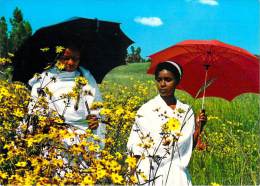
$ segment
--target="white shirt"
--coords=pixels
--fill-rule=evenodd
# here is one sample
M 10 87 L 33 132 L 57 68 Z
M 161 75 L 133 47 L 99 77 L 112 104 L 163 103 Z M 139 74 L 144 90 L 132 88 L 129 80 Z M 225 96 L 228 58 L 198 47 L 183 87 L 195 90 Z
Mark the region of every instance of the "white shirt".
M 157 173 L 152 171 L 150 179 L 152 179 L 158 176 L 160 177 L 155 180 L 155 185 L 167 185 L 171 186 L 180 185 L 191 185 L 191 182 L 188 173 L 186 169 L 189 163 L 192 153 L 193 139 L 193 135 L 195 128 L 195 121 L 192 109 L 187 105 L 177 100 L 176 107 L 174 110 L 167 105 L 160 95 L 159 95 L 145 104 L 138 110 L 135 123 L 132 128 L 127 146 L 129 151 L 136 155 L 143 155 L 147 158 L 140 160 L 140 163 L 137 169 L 141 169 L 149 177 L 150 167 L 153 166 L 155 171 L 158 168 Z M 182 130 L 180 131 L 181 135 L 178 140 L 177 145 L 174 146 L 174 155 L 173 152 L 172 142 L 169 146 L 162 145 L 162 127 L 171 117 L 178 119 L 183 126 Z M 147 151 L 139 145 L 145 142 L 141 137 L 143 133 L 143 136 L 149 135 L 154 143 Z M 155 155 L 159 157 L 164 157 L 158 167 L 155 161 L 149 161 L 150 157 Z M 169 176 L 167 177 L 169 168 L 170 169 Z M 171 159 L 172 157 L 172 165 L 170 165 Z M 166 154 L 168 150 L 169 154 Z
M 65 71 L 61 71 L 54 67 L 40 74 L 41 78 L 39 80 L 35 77 L 29 80 L 29 84 L 32 88 L 31 93 L 33 100 L 37 100 L 38 96 L 37 89 L 47 87 L 53 93 L 52 97 L 47 96 L 49 105 L 49 109 L 51 109 L 58 112 L 59 115 L 63 115 L 66 123 L 70 124 L 79 128 L 83 130 L 87 129 L 88 126 L 86 121 L 86 117 L 88 114 L 88 110 L 86 104 L 86 102 L 90 108 L 94 101 L 102 101 L 102 98 L 96 82 L 94 78 L 90 72 L 82 67 L 79 67 L 83 75 L 88 81 L 87 85 L 83 86 L 83 91 L 87 91 L 91 94 L 85 95 L 80 95 L 80 98 L 77 111 L 74 107 L 76 103 L 76 99 L 71 99 L 68 104 L 66 103 L 67 99 L 61 99 L 62 94 L 67 94 L 72 91 L 72 90 L 75 85 L 75 78 L 81 74 L 77 71 L 69 72 Z M 105 135 L 105 125 L 101 124 L 96 131 L 93 131 L 103 139 Z M 99 114 L 99 110 L 91 110 L 91 114 Z M 31 103 L 29 107 L 30 112 L 32 113 L 33 104 Z M 55 81 L 51 80 L 55 77 Z

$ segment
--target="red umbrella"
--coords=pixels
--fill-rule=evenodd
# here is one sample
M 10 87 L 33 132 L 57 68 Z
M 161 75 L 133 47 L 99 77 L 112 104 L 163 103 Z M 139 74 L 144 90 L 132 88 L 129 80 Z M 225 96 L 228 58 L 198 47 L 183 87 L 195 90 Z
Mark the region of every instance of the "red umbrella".
M 179 43 L 156 53 L 149 56 L 152 60 L 150 68 L 148 69 L 148 73 L 153 74 L 157 65 L 161 62 L 169 60 L 169 61 L 173 61 L 183 66 L 184 74 L 180 83 L 177 88 L 186 91 L 195 98 L 203 97 L 203 103 L 204 101 L 204 96 L 211 97 L 220 97 L 230 101 L 240 94 L 252 92 L 253 93 L 259 93 L 259 62 L 256 57 L 244 49 L 234 46 L 215 40 L 188 40 Z M 207 87 L 205 92 L 206 82 L 212 81 L 212 83 Z M 203 87 L 204 91 L 197 94 L 201 87 Z

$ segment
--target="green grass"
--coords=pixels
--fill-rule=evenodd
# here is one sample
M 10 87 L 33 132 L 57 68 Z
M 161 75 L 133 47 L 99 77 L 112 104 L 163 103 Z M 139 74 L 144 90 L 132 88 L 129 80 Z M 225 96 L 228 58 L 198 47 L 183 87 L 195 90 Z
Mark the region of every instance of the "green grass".
M 129 83 L 129 79 L 132 78 L 137 81 L 139 80 L 140 81 L 152 80 L 154 79 L 152 75 L 148 75 L 146 72 L 148 68 L 150 63 L 131 63 L 133 64 L 129 64 L 117 67 L 107 74 L 104 80 L 105 80 L 118 83 L 125 85 L 126 85 Z
M 216 115 L 220 115 L 227 120 L 245 120 L 248 122 L 257 121 L 258 123 L 259 119 L 260 107 L 259 108 L 260 102 L 259 95 L 255 94 L 242 94 L 234 99 L 234 100 L 230 102 L 220 98 L 205 98 L 205 106 L 208 112 Z M 110 83 L 115 83 L 131 87 L 135 82 L 141 82 L 154 81 L 154 76 L 146 73 L 150 63 L 133 63 L 131 64 L 125 65 L 114 68 L 111 72 L 107 74 L 103 81 Z M 176 95 L 179 99 L 189 104 L 193 105 L 195 111 L 198 111 L 201 107 L 202 99 L 198 99 L 194 100 L 189 94 L 183 91 L 177 90 Z M 153 91 L 152 95 L 156 95 L 155 86 L 150 83 L 146 85 Z
M 260 139 L 259 114 L 259 95 L 253 94 L 244 94 L 237 97 L 231 102 L 218 98 L 205 98 L 205 105 L 208 116 L 216 116 L 218 119 L 208 121 L 205 130 L 206 134 L 203 138 L 208 145 L 207 150 L 201 151 L 194 150 L 190 166 L 190 173 L 192 177 L 193 184 L 209 184 L 213 182 L 228 185 L 235 185 L 260 184 L 260 162 L 259 143 Z M 131 87 L 135 84 L 149 82 L 147 85 L 150 92 L 149 99 L 157 94 L 154 84 L 150 81 L 154 81 L 154 77 L 145 73 L 150 63 L 140 63 L 138 64 L 130 64 L 118 67 L 114 69 L 106 76 L 104 81 L 108 84 L 116 84 Z M 201 99 L 194 100 L 190 95 L 182 91 L 177 90 L 176 94 L 179 99 L 193 106 L 193 109 L 197 114 L 201 107 Z M 109 89 L 102 90 L 104 94 L 108 91 L 116 93 L 116 89 L 110 90 Z

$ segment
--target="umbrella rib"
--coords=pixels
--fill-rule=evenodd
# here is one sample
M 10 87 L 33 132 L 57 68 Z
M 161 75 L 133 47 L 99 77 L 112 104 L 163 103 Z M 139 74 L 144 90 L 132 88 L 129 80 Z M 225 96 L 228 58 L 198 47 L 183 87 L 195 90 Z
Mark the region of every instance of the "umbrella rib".
M 178 47 L 182 48 L 188 52 L 186 53 L 184 53 L 174 56 L 173 58 L 179 57 L 183 55 L 187 55 L 187 53 L 191 54 L 193 56 L 194 56 L 192 60 L 191 60 L 192 62 L 195 58 L 202 57 L 204 55 L 203 52 L 203 50 L 199 48 L 200 52 L 194 51 L 196 52 L 192 52 L 186 47 L 191 47 L 196 49 L 196 47 L 188 46 L 180 46 Z

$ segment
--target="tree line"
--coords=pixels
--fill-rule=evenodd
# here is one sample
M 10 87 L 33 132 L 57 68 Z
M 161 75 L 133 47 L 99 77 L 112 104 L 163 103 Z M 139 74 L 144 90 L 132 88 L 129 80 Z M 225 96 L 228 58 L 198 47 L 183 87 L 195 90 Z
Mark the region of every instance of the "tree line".
M 130 48 L 130 52 L 128 52 L 126 59 L 125 58 L 126 64 L 131 63 L 137 63 L 148 62 L 151 60 L 143 58 L 141 55 L 141 49 L 142 48 L 138 47 L 131 46 Z
M 4 58 L 8 56 L 8 53 L 15 53 L 17 50 L 21 45 L 25 39 L 32 35 L 32 30 L 31 26 L 29 22 L 24 20 L 22 12 L 17 6 L 13 12 L 13 17 L 9 19 L 11 27 L 10 31 L 8 28 L 8 25 L 5 17 L 3 15 L 0 19 L 0 57 Z

